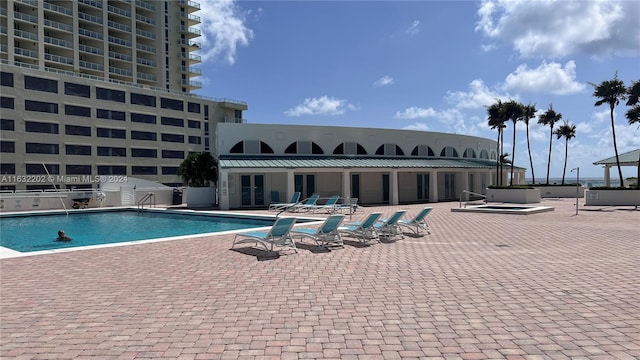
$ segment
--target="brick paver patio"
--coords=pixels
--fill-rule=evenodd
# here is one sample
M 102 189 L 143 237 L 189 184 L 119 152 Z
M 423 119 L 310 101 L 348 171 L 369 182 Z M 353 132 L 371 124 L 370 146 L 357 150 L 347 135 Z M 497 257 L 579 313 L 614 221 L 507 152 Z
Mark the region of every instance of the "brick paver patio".
M 162 358 L 173 359 L 297 358 L 372 359 L 640 359 L 640 211 L 624 208 L 574 212 L 574 200 L 543 201 L 556 211 L 524 216 L 449 212 L 459 203 L 437 203 L 428 218 L 433 235 L 363 246 L 348 241 L 346 247 L 323 253 L 306 241 L 297 252 L 274 258 L 252 249 L 229 250 L 234 236 L 228 235 L 4 259 L 0 260 L 0 358 L 7 359 L 99 358 L 104 359 Z M 395 209 L 406 208 L 410 218 L 424 205 L 367 208 L 353 216 L 356 220 L 376 209 L 389 216 Z

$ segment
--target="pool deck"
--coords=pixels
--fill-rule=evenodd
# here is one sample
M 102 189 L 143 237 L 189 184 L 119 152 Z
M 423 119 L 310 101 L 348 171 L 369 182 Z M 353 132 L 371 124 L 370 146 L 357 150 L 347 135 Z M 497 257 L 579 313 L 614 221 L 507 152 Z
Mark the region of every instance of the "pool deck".
M 348 239 L 344 248 L 321 252 L 309 242 L 298 243 L 298 252 L 272 257 L 263 251 L 247 248 L 230 249 L 234 235 L 225 235 L 2 259 L 0 263 L 0 359 L 98 358 L 103 359 L 243 359 L 633 359 L 640 357 L 640 212 L 631 207 L 581 208 L 576 217 L 574 199 L 545 200 L 539 205 L 555 207 L 555 211 L 524 216 L 451 212 L 458 202 L 402 206 L 366 207 L 352 216 L 355 221 L 376 210 L 388 216 L 399 207 L 409 210 L 405 218 L 413 217 L 423 206 L 435 207 L 428 218 L 433 234 L 362 246 Z

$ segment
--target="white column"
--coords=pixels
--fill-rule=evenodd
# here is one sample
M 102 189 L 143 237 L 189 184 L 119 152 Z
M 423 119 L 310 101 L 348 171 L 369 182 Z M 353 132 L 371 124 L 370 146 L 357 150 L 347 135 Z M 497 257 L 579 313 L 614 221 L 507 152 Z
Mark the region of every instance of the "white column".
M 350 198 L 351 196 L 351 179 L 350 174 L 351 174 L 350 170 L 346 169 L 343 169 L 342 178 L 342 197 L 345 198 Z
M 473 189 L 469 189 L 469 170 L 465 170 L 463 173 L 464 175 L 463 186 L 463 190 L 466 190 L 473 191 Z
M 610 186 L 610 167 L 609 165 L 605 165 L 604 170 L 604 176 L 605 186 L 608 187 Z
M 219 195 L 219 205 L 221 210 L 229 210 L 230 207 L 229 202 L 229 186 L 228 182 L 229 174 L 228 170 L 221 170 L 219 173 L 219 182 L 218 180 L 219 188 L 218 187 Z
M 398 178 L 398 170 L 394 168 L 391 172 L 390 177 L 390 185 L 389 183 L 390 189 L 390 205 L 398 205 L 399 203 L 399 199 Z
M 290 199 L 292 198 L 295 191 L 294 169 L 289 169 L 291 170 L 287 170 L 287 181 L 286 185 L 287 193 L 286 199 Z M 301 198 L 302 200 L 302 195 Z M 285 200 L 288 201 L 290 200 Z
M 434 170 L 429 173 L 430 178 L 429 182 L 430 190 L 430 202 L 438 202 L 438 172 Z

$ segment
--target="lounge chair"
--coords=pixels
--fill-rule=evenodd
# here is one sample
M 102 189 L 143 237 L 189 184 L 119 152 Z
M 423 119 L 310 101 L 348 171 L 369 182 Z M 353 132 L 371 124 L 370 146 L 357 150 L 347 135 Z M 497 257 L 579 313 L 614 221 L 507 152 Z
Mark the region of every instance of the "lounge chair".
M 405 227 L 412 231 L 416 235 L 421 235 L 422 231 L 426 232 L 426 234 L 430 234 L 430 229 L 428 224 L 425 219 L 428 214 L 432 211 L 432 207 L 424 207 L 412 220 L 399 220 L 398 225 Z
M 384 236 L 390 239 L 398 236 L 404 239 L 404 235 L 400 226 L 399 223 L 407 211 L 405 210 L 397 210 L 391 217 L 387 219 L 380 219 L 374 226 L 380 235 L 380 236 Z
M 305 202 L 296 204 L 290 207 L 288 207 L 288 210 L 295 212 L 303 212 L 311 210 L 316 204 L 319 198 L 319 195 L 315 194 L 308 198 L 307 198 Z
M 293 228 L 291 231 L 293 237 L 297 236 L 301 238 L 307 237 L 316 242 L 316 244 L 322 247 L 335 246 L 343 246 L 342 236 L 338 230 L 338 228 L 346 216 L 341 214 L 336 214 L 328 217 L 323 224 L 322 224 L 317 228 L 306 228 L 302 227 L 298 228 Z
M 272 210 L 276 211 L 280 210 L 296 205 L 299 201 L 301 194 L 300 192 L 294 192 L 290 202 L 288 203 L 282 203 L 278 202 L 270 204 L 268 210 Z
M 383 213 L 378 212 L 374 212 L 369 215 L 365 220 L 359 223 L 350 223 L 340 227 L 338 229 L 339 232 L 357 237 L 360 241 L 365 243 L 370 241 L 379 239 L 379 235 L 377 230 L 374 225 Z
M 234 240 L 232 247 L 233 249 L 237 244 L 248 243 L 256 243 L 256 245 L 261 245 L 268 251 L 272 252 L 275 246 L 292 248 L 297 254 L 297 249 L 293 240 L 290 234 L 292 228 L 296 221 L 296 218 L 290 217 L 278 218 L 269 231 L 255 231 L 236 234 Z
M 339 195 L 333 195 L 327 200 L 325 204 L 319 205 L 315 205 L 310 207 L 310 210 L 314 212 L 318 210 L 323 210 L 327 212 L 327 213 L 331 213 L 335 212 L 336 206 L 339 199 Z
M 359 207 L 358 203 L 357 205 L 358 198 L 344 198 L 342 203 L 338 204 L 336 204 L 334 208 L 334 212 L 338 212 L 343 213 L 341 212 L 345 211 L 348 213 L 355 213 L 356 211 Z

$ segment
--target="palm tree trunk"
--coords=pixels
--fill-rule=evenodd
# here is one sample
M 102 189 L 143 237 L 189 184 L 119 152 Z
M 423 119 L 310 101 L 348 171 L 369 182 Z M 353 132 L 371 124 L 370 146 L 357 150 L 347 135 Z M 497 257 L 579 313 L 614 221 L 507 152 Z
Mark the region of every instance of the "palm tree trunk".
M 616 159 L 617 166 L 619 174 L 620 183 L 620 187 L 624 185 L 622 172 L 619 160 L 616 137 L 614 121 L 614 106 L 613 104 L 610 106 L 611 110 L 610 114 L 611 116 L 611 122 L 612 128 L 613 142 Z
M 532 184 L 535 184 L 535 177 L 532 159 L 530 145 L 529 135 L 529 131 L 528 122 L 527 124 L 526 130 L 527 142 L 528 152 L 530 163 L 532 175 Z
M 514 121 L 513 124 L 514 125 L 513 134 L 512 154 L 511 165 L 510 184 L 510 186 L 513 186 L 514 169 L 515 157 L 515 151 L 516 131 L 516 121 Z
M 497 151 L 496 168 L 496 185 L 500 185 L 499 178 L 500 157 L 500 128 L 498 125 L 498 133 L 497 146 L 496 153 Z
M 553 130 L 553 126 L 551 126 L 550 139 L 549 149 L 548 156 L 547 175 L 546 180 L 546 184 L 549 185 L 549 178 L 550 168 L 551 154 L 552 148 Z
M 503 128 L 501 132 L 500 151 L 500 155 L 502 155 L 504 151 L 504 130 Z M 503 185 L 503 171 L 504 165 L 502 161 L 500 161 L 500 185 Z
M 564 185 L 565 183 L 565 178 L 567 162 L 568 154 L 568 139 L 566 139 L 565 144 L 565 155 L 564 168 L 563 170 L 562 183 L 560 184 Z

